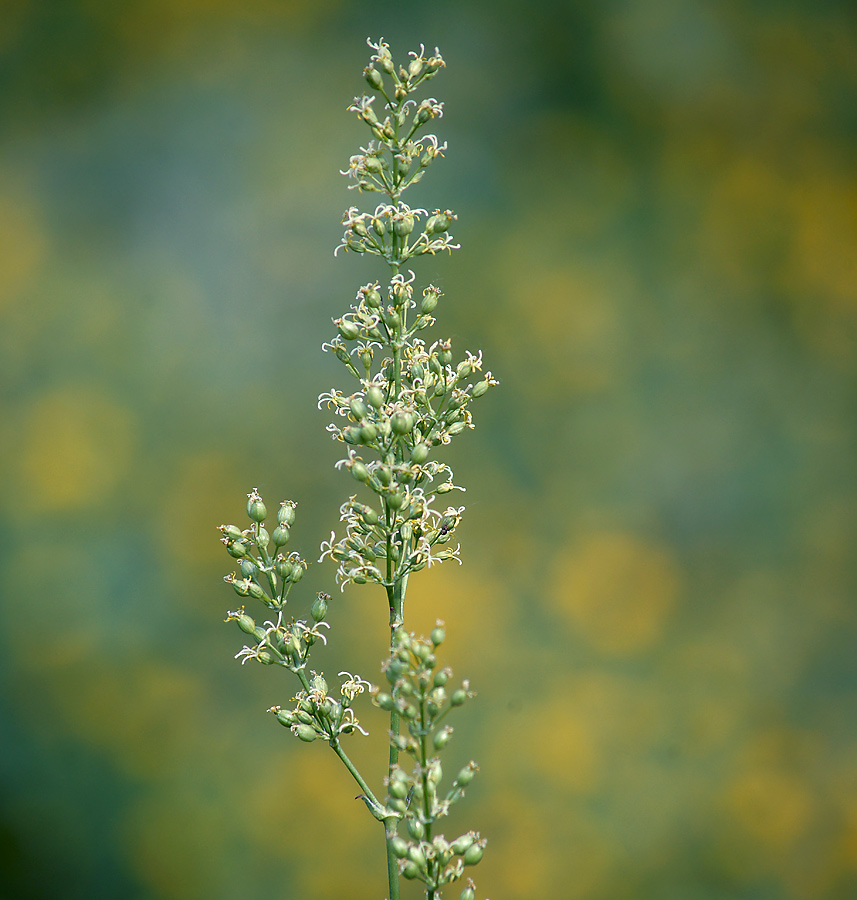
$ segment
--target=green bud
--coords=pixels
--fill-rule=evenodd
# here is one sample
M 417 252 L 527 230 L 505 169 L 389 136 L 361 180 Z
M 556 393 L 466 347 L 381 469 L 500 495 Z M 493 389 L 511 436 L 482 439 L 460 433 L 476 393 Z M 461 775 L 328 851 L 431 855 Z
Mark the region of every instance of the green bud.
M 444 668 L 434 674 L 433 681 L 433 687 L 442 687 L 447 684 L 451 673 L 449 668 Z
M 259 585 L 254 582 L 250 582 L 248 586 L 249 595 L 258 600 L 267 599 L 267 595 Z
M 384 403 L 384 397 L 383 392 L 375 385 L 371 385 L 366 392 L 366 398 L 369 404 L 378 410 Z
M 386 496 L 386 500 L 389 508 L 393 510 L 397 510 L 401 508 L 405 502 L 405 498 L 404 494 L 398 491 L 396 491 Z M 391 549 L 395 552 L 397 549 L 395 544 Z M 394 558 L 398 558 L 395 555 L 394 553 Z
M 427 444 L 420 442 L 415 445 L 411 452 L 411 457 L 410 455 L 411 462 L 418 465 L 424 463 L 428 457 L 429 452 L 429 448 Z
M 254 521 L 261 524 L 265 519 L 267 515 L 267 510 L 258 492 L 254 489 L 249 496 L 247 504 L 247 515 Z
M 463 889 L 460 894 L 459 900 L 475 900 L 475 891 L 472 887 L 468 886 Z
M 260 548 L 265 547 L 270 543 L 270 536 L 268 532 L 261 524 L 255 537 L 255 542 Z
M 361 428 L 354 426 L 349 426 L 342 430 L 342 437 L 345 442 L 351 444 L 359 444 L 361 439 Z
M 363 463 L 359 460 L 354 460 L 351 467 L 351 475 L 357 480 L 364 483 L 368 477 L 368 471 Z
M 323 621 L 327 613 L 329 597 L 323 593 L 319 593 L 311 608 L 311 614 L 314 621 L 319 622 Z
M 379 72 L 370 65 L 365 68 L 363 72 L 365 78 L 367 82 L 374 90 L 378 90 L 382 89 L 383 85 L 382 77 Z
M 364 294 L 364 297 L 367 304 L 370 308 L 376 309 L 381 307 L 383 303 L 382 295 L 375 289 L 371 289 Z
M 417 77 L 422 72 L 423 66 L 423 60 L 416 56 L 410 63 L 408 69 L 408 76 L 412 79 Z
M 430 636 L 433 644 L 436 646 L 440 645 L 445 639 L 445 630 L 439 623 L 432 631 Z
M 367 525 L 371 526 L 378 525 L 379 519 L 377 512 L 369 506 L 363 506 L 361 509 L 361 515 L 363 520 Z
M 368 413 L 367 407 L 363 400 L 357 397 L 353 397 L 349 402 L 349 406 L 352 416 L 357 420 L 365 418 Z
M 440 296 L 441 296 L 440 292 L 429 288 L 425 290 L 420 305 L 420 312 L 424 314 L 430 314 L 436 307 Z
M 279 548 L 285 545 L 289 541 L 290 534 L 288 526 L 279 523 L 278 525 L 274 530 L 271 537 L 275 546 Z
M 390 796 L 397 799 L 404 799 L 407 797 L 409 790 L 409 786 L 407 782 L 403 780 L 391 780 L 389 784 L 388 789 Z
M 451 346 L 447 344 L 446 346 L 442 346 L 438 353 L 438 357 L 440 362 L 444 365 L 450 365 L 452 358 Z
M 478 770 L 478 766 L 472 761 L 460 771 L 456 777 L 455 782 L 456 786 L 464 787 L 470 784 Z
M 241 531 L 235 525 L 220 525 L 219 529 L 223 535 L 231 541 L 240 540 L 244 537 Z
M 400 859 L 406 857 L 408 854 L 409 845 L 404 839 L 398 836 L 394 836 L 391 841 L 391 847 L 395 856 Z
M 398 435 L 404 435 L 410 433 L 414 425 L 414 416 L 407 412 L 397 412 L 391 417 L 390 424 L 393 432 Z
M 289 581 L 293 571 L 293 567 L 291 562 L 280 555 L 275 562 L 275 571 L 283 581 Z
M 291 583 L 295 584 L 299 582 L 302 578 L 304 574 L 304 567 L 299 564 L 293 564 L 293 566 L 290 578 Z
M 258 568 L 254 561 L 249 557 L 248 557 L 241 560 L 239 566 L 242 575 L 246 578 L 254 579 L 258 573 Z
M 408 818 L 407 823 L 407 831 L 412 838 L 416 840 L 422 840 L 425 834 L 425 828 L 422 822 L 418 819 L 412 818 Z
M 277 660 L 273 653 L 263 649 L 258 651 L 257 655 L 257 659 L 264 665 L 269 665 L 274 664 Z
M 348 320 L 341 320 L 335 323 L 340 334 L 345 340 L 354 340 L 360 335 L 360 329 L 355 322 Z
M 311 725 L 302 722 L 292 727 L 292 729 L 294 734 L 301 740 L 305 742 L 313 742 L 319 737 L 315 730 Z
M 472 844 L 465 852 L 463 855 L 463 860 L 466 865 L 475 865 L 479 863 L 484 854 L 484 845 L 481 841 Z
M 403 877 L 409 880 L 412 880 L 418 877 L 419 873 L 419 869 L 416 864 L 409 860 L 402 866 L 402 873 Z
M 464 854 L 467 850 L 476 841 L 476 834 L 473 832 L 469 832 L 458 837 L 451 845 L 451 849 L 454 854 L 459 855 Z
M 450 702 L 453 707 L 461 706 L 467 700 L 467 694 L 465 690 L 460 688 L 453 692 L 450 698 Z
M 408 850 L 408 857 L 412 862 L 422 869 L 424 869 L 426 865 L 426 860 L 425 855 L 422 849 L 419 845 L 411 845 Z
M 256 630 L 256 623 L 250 616 L 242 612 L 235 619 L 240 629 L 246 633 L 255 636 Z
M 292 501 L 283 501 L 277 513 L 277 520 L 279 524 L 290 526 L 294 523 L 295 517 L 295 508 L 296 504 Z
M 377 439 L 377 429 L 374 423 L 369 423 L 361 427 L 360 437 L 363 444 L 371 444 Z
M 414 219 L 410 216 L 407 216 L 393 220 L 393 229 L 395 234 L 400 237 L 406 237 L 413 231 L 414 225 Z
M 239 540 L 232 540 L 227 546 L 227 551 L 232 558 L 240 559 L 247 556 L 247 550 L 245 545 Z
M 473 398 L 477 398 L 485 394 L 491 384 L 486 380 L 477 383 L 473 388 L 472 393 Z
M 376 695 L 375 700 L 376 705 L 387 711 L 391 711 L 397 708 L 396 702 L 390 694 L 381 692 Z
M 292 711 L 284 710 L 278 707 L 273 707 L 270 711 L 274 712 L 277 719 L 283 726 L 290 727 L 298 722 Z
M 451 738 L 453 731 L 452 726 L 446 726 L 436 734 L 433 739 L 433 743 L 436 750 L 441 750 L 448 744 Z
M 389 466 L 384 465 L 377 468 L 375 472 L 375 476 L 382 485 L 387 486 L 392 482 L 392 472 Z
M 448 230 L 451 223 L 450 217 L 444 213 L 440 213 L 430 217 L 426 223 L 425 232 L 429 235 L 442 233 Z

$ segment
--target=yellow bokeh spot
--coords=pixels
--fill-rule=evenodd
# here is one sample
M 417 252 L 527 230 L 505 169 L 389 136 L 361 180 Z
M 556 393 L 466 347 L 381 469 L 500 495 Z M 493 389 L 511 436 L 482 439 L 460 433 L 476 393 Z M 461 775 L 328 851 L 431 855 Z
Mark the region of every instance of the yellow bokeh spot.
M 650 648 L 661 636 L 679 594 L 679 577 L 676 565 L 666 549 L 622 533 L 599 533 L 575 543 L 571 552 L 561 552 L 555 564 L 551 589 L 553 606 L 572 628 L 602 652 L 610 654 L 634 653 Z
M 30 501 L 46 512 L 98 507 L 129 468 L 135 447 L 136 422 L 131 412 L 97 387 L 70 385 L 57 388 L 39 397 L 25 413 L 20 431 L 18 467 Z
M 799 778 L 788 771 L 766 768 L 756 768 L 741 773 L 728 787 L 725 797 L 726 806 L 737 825 L 751 838 L 763 847 L 772 850 L 782 850 L 793 844 L 797 838 L 803 834 L 813 815 L 815 803 L 811 789 Z
M 31 282 L 37 273 L 45 252 L 45 237 L 32 205 L 12 192 L 8 193 L 0 188 L 0 273 L 0 310 L 12 303 Z M 2 45 L 2 29 L 0 29 L 0 45 Z

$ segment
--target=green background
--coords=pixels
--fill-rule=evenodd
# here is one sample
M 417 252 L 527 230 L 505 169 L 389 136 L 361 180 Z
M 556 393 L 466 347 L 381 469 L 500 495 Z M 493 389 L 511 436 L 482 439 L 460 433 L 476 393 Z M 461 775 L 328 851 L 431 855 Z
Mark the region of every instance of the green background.
M 804 0 L 653 0 L 354 2 L 343 0 L 99 0 L 74 3 L 4 0 L 0 22 L 0 531 L 0 898 L 181 900 L 271 897 L 377 900 L 386 896 L 382 838 L 336 758 L 322 745 L 300 745 L 264 711 L 292 696 L 290 675 L 233 661 L 242 635 L 222 621 L 237 598 L 220 580 L 230 567 L 215 526 L 242 520 L 246 492 L 258 485 L 272 508 L 285 496 L 300 503 L 290 546 L 314 560 L 355 482 L 331 468 L 338 455 L 314 398 L 333 385 L 350 390 L 343 369 L 319 349 L 360 285 L 383 274 L 370 260 L 333 254 L 343 208 L 358 200 L 338 172 L 369 134 L 345 106 L 362 91 L 367 35 L 386 37 L 398 59 L 423 42 L 449 62 L 429 88 L 447 107 L 435 130 L 450 148 L 408 197 L 414 205 L 455 208 L 461 251 L 416 262 L 417 280 L 444 288 L 435 337 L 452 336 L 457 355 L 480 348 L 501 385 L 473 406 L 477 428 L 454 441 L 448 458 L 467 491 L 462 568 L 449 564 L 412 579 L 408 613 L 417 631 L 448 621 L 447 661 L 479 691 L 445 756 L 448 773 L 474 756 L 483 771 L 449 821 L 450 837 L 475 826 L 491 839 L 476 882 L 493 900 L 845 900 L 857 895 L 857 753 L 855 388 L 857 332 L 857 25 L 852 4 Z M 331 591 L 331 644 L 314 663 L 378 680 L 386 630 L 383 594 L 370 588 L 335 591 L 331 563 L 312 566 L 293 599 L 299 611 L 320 590 Z M 348 746 L 376 786 L 382 773 L 385 722 L 366 702 L 360 718 L 373 734 Z

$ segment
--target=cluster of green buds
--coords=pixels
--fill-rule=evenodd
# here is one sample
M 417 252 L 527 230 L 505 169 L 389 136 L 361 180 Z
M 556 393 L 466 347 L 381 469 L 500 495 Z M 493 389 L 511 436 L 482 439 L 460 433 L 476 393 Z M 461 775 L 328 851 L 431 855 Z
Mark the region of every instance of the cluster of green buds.
M 385 801 L 389 816 L 403 819 L 408 837 L 396 836 L 391 843 L 402 875 L 407 879 L 422 881 L 432 897 L 445 885 L 461 879 L 466 867 L 475 865 L 481 860 L 486 842 L 478 833 L 470 831 L 450 841 L 434 830 L 438 819 L 448 814 L 451 805 L 461 798 L 479 768 L 472 761 L 459 771 L 448 790 L 442 789 L 443 774 L 439 754 L 449 745 L 454 729 L 444 721 L 451 710 L 462 705 L 473 696 L 467 681 L 450 691 L 451 668 L 438 668 L 436 652 L 445 637 L 443 623 L 439 620 L 429 639 L 418 638 L 402 629 L 396 630 L 389 657 L 382 667 L 389 685 L 388 691 L 373 689 L 375 705 L 389 712 L 395 712 L 407 725 L 407 733 L 391 734 L 391 742 L 395 750 L 411 758 L 410 773 L 398 764 L 392 766 L 386 783 L 388 794 Z M 471 884 L 461 894 L 462 900 L 473 896 Z
M 327 683 L 323 675 L 313 672 L 307 689 L 299 692 L 294 696 L 295 706 L 289 711 L 277 705 L 269 709 L 280 723 L 289 728 L 302 741 L 311 742 L 320 738 L 331 741 L 343 734 L 351 734 L 356 730 L 365 735 L 366 731 L 361 728 L 352 708 L 355 698 L 371 685 L 365 680 L 348 672 L 339 672 L 340 678 L 347 676 L 340 686 L 341 699 L 330 696 Z
M 295 519 L 295 502 L 284 501 L 277 512 L 276 523 L 270 533 L 265 526 L 268 513 L 261 495 L 255 488 L 248 496 L 247 511 L 251 526 L 243 530 L 234 525 L 221 525 L 220 530 L 228 553 L 238 564 L 238 572 L 233 572 L 224 577 L 239 596 L 261 602 L 275 617 L 260 624 L 242 607 L 228 613 L 227 621 L 235 621 L 241 630 L 253 640 L 236 655 L 244 663 L 252 659 L 266 665 L 279 665 L 296 672 L 304 671 L 312 646 L 319 640 L 326 644 L 326 636 L 321 629 L 329 627 L 325 621 L 329 596 L 320 593 L 312 607 L 312 621 L 286 620 L 285 609 L 289 593 L 294 585 L 302 579 L 308 564 L 295 551 L 285 556 L 283 549 L 289 540 L 291 527 Z

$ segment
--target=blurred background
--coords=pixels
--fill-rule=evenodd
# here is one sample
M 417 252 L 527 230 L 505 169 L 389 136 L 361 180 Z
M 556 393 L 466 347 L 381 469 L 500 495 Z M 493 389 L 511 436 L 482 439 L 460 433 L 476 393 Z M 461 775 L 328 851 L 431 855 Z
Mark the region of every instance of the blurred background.
M 449 63 L 428 90 L 447 104 L 435 130 L 450 148 L 409 196 L 412 205 L 455 208 L 460 252 L 415 263 L 418 282 L 444 288 L 435 337 L 452 336 L 457 355 L 480 348 L 501 386 L 473 407 L 478 427 L 453 443 L 449 458 L 466 493 L 462 567 L 448 565 L 411 579 L 409 625 L 420 632 L 447 620 L 446 660 L 479 691 L 445 757 L 449 773 L 473 756 L 483 770 L 444 831 L 484 830 L 491 842 L 476 875 L 480 896 L 503 900 L 843 900 L 857 896 L 857 480 L 854 476 L 857 346 L 857 21 L 852 3 L 812 0 L 438 0 L 432 4 L 341 0 L 3 1 L 0 22 L 0 586 L 0 898 L 182 900 L 272 897 L 377 900 L 386 896 L 382 838 L 333 753 L 295 740 L 264 710 L 293 696 L 290 675 L 233 661 L 243 636 L 222 621 L 237 599 L 220 578 L 231 568 L 215 527 L 243 521 L 246 492 L 258 485 L 272 510 L 286 496 L 300 503 L 290 546 L 314 561 L 355 482 L 332 468 L 340 454 L 314 401 L 320 391 L 349 385 L 340 364 L 319 350 L 360 285 L 384 274 L 371 260 L 333 254 L 344 208 L 359 201 L 338 172 L 369 134 L 345 106 L 362 90 L 367 36 L 387 38 L 399 59 L 423 42 Z M 303 615 L 318 589 L 331 591 L 331 645 L 313 659 L 331 675 L 345 668 L 377 681 L 387 628 L 383 595 L 370 588 L 335 591 L 332 564 L 312 565 L 292 602 Z M 384 721 L 366 702 L 361 717 L 372 733 L 348 748 L 376 785 L 383 772 Z

